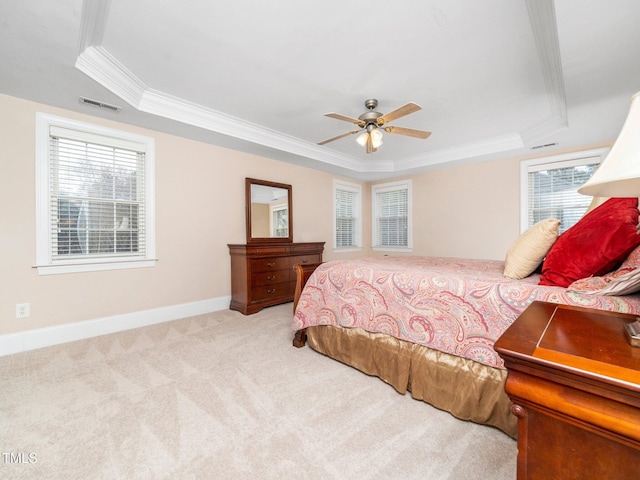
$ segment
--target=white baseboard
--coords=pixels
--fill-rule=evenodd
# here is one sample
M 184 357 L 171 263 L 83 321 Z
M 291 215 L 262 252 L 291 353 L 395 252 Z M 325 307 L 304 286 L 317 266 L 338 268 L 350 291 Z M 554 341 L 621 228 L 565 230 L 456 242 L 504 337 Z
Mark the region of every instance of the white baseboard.
M 228 309 L 231 297 L 227 296 L 200 301 L 106 317 L 85 321 L 3 335 L 0 335 L 0 356 L 12 354 L 117 332 L 212 312 L 221 310 Z

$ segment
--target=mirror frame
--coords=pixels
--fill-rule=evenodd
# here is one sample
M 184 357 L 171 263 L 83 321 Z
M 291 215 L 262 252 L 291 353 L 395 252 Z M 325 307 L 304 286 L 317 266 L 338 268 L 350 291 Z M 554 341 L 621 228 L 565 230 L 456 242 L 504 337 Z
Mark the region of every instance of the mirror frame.
M 245 199 L 246 221 L 246 235 L 248 244 L 265 243 L 293 243 L 293 225 L 292 202 L 292 186 L 287 184 L 283 184 L 275 182 L 250 178 L 245 178 Z M 253 237 L 252 234 L 251 189 L 252 185 L 257 185 L 285 189 L 287 190 L 288 212 L 288 237 Z

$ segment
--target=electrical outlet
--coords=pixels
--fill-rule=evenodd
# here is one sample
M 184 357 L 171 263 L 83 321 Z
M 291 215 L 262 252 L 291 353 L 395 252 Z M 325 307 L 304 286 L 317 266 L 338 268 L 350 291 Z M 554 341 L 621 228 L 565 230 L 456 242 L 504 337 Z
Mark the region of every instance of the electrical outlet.
M 20 304 L 16 304 L 16 317 L 17 319 L 30 317 L 29 316 L 30 312 L 30 307 L 29 303 L 24 303 Z

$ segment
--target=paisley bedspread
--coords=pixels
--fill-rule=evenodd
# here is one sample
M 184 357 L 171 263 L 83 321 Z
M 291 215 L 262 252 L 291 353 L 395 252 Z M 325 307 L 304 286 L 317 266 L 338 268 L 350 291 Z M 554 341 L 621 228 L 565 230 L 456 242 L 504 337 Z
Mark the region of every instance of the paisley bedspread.
M 296 330 L 315 325 L 335 325 L 345 327 L 358 327 L 370 332 L 385 333 L 398 338 L 479 362 L 492 367 L 504 368 L 502 360 L 493 349 L 494 342 L 530 303 L 537 300 L 628 313 L 640 314 L 640 295 L 616 296 L 589 295 L 569 291 L 564 287 L 538 286 L 539 275 L 535 274 L 521 280 L 503 278 L 504 261 L 408 256 L 388 256 L 322 263 L 313 273 L 304 288 L 295 312 L 292 328 Z

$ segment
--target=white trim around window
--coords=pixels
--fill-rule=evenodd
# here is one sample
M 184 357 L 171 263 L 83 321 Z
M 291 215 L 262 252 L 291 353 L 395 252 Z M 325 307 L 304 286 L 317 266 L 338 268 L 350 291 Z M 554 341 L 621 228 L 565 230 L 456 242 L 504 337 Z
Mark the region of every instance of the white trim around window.
M 362 250 L 362 185 L 334 179 L 333 184 L 334 199 L 333 203 L 334 233 L 334 252 L 338 253 L 358 251 Z
M 592 197 L 581 195 L 576 190 L 588 179 L 584 171 L 596 169 L 609 152 L 610 148 L 598 148 L 522 161 L 520 176 L 520 224 L 521 233 L 543 218 L 551 216 L 556 217 L 563 222 L 561 226 L 561 232 L 571 227 L 584 213 L 592 201 Z M 540 186 L 541 176 L 548 172 L 555 172 L 556 179 L 552 185 Z M 542 192 L 539 188 L 546 188 L 547 192 Z
M 154 177 L 155 147 L 153 138 L 38 112 L 36 116 L 36 266 L 40 275 L 147 267 L 155 266 L 155 181 Z
M 412 183 L 411 179 L 372 185 L 372 247 L 374 251 L 412 252 Z

